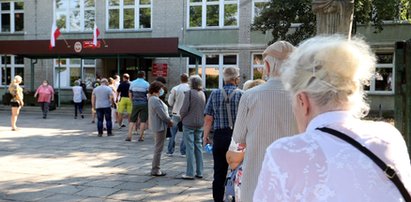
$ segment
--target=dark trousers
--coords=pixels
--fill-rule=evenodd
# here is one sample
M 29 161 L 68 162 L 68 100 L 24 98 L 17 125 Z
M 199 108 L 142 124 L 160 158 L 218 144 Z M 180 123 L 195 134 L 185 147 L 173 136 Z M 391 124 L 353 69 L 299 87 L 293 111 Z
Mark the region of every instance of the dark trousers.
M 74 108 L 75 112 L 74 110 L 75 114 L 75 116 L 76 118 L 79 111 L 80 115 L 82 115 L 82 111 L 83 107 L 82 102 L 78 103 L 74 103 L 75 110 Z
M 100 108 L 96 109 L 97 117 L 97 126 L 98 134 L 103 134 L 103 120 L 105 117 L 106 122 L 107 134 L 112 134 L 112 129 L 111 112 L 111 108 L 109 107 L 107 108 Z
M 213 190 L 213 197 L 215 202 L 220 202 L 224 200 L 225 186 L 224 186 L 228 168 L 228 164 L 226 160 L 226 153 L 228 150 L 231 141 L 233 130 L 228 128 L 223 129 L 218 129 L 214 131 L 213 144 L 213 148 L 214 170 L 214 178 L 212 186 Z
M 46 117 L 49 110 L 49 107 L 50 103 L 48 102 L 40 102 L 41 109 L 43 113 L 43 117 Z

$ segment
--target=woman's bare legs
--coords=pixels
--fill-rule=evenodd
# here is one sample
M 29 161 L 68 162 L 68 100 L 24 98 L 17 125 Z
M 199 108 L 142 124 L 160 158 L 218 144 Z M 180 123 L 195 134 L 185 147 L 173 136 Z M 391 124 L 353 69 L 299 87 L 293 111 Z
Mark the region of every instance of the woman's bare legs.
M 11 123 L 12 130 L 16 130 L 17 128 L 16 124 L 17 120 L 20 110 L 21 107 L 12 107 Z

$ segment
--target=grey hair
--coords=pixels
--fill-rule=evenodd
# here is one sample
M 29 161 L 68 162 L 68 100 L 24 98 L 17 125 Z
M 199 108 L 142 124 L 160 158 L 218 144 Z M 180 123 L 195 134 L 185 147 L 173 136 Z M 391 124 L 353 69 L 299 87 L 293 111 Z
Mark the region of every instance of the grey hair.
M 233 80 L 240 76 L 239 69 L 240 68 L 234 67 L 226 67 L 225 69 L 224 67 L 223 73 L 224 81 L 228 82 L 229 81 Z
M 365 99 L 365 94 L 363 89 L 363 85 L 368 83 L 375 69 L 376 63 L 375 55 L 363 39 L 355 38 L 348 40 L 345 36 L 337 35 L 330 36 L 318 36 L 305 41 L 291 54 L 289 60 L 283 65 L 281 76 L 282 81 L 286 90 L 290 91 L 292 97 L 301 92 L 306 92 L 309 97 L 313 99 L 313 103 L 325 110 L 339 110 L 342 108 L 350 110 L 354 116 L 361 117 L 365 116 L 368 112 L 369 106 Z
M 189 84 L 191 89 L 200 90 L 202 90 L 202 80 L 200 76 L 198 75 L 193 75 L 189 77 Z

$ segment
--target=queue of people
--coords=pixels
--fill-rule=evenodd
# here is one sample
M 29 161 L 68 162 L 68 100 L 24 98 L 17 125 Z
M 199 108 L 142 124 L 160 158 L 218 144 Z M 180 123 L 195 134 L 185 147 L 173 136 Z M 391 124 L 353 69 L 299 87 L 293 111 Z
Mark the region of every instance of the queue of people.
M 148 127 L 153 134 L 154 140 L 151 176 L 165 176 L 166 172 L 161 167 L 161 158 L 166 139 L 167 129 L 172 130 L 166 154 L 173 154 L 179 121 L 183 129 L 183 140 L 180 146 L 180 153 L 186 155 L 186 171 L 180 178 L 190 180 L 203 178 L 203 144 L 213 144 L 213 172 L 212 192 L 214 201 L 228 201 L 225 184 L 228 168 L 235 169 L 241 166 L 241 172 L 235 185 L 234 201 L 411 201 L 411 166 L 406 144 L 400 132 L 393 126 L 386 123 L 361 120 L 369 109 L 362 86 L 371 78 L 376 65 L 375 55 L 363 40 L 355 38 L 348 40 L 341 35 L 319 36 L 307 40 L 296 47 L 285 41 L 278 41 L 267 47 L 263 53 L 264 67 L 268 81 L 252 81 L 245 83 L 243 91 L 237 87 L 241 84 L 239 67 L 227 67 L 223 69 L 224 84 L 222 88 L 213 90 L 207 100 L 202 86 L 203 80 L 197 75 L 180 75 L 181 83 L 171 89 L 167 104 L 165 98 L 166 91 L 165 80 L 159 79 L 150 84 L 145 79 L 144 72 L 138 72 L 138 78 L 131 83 L 129 74 L 123 74 L 123 81 L 117 87 L 113 80 L 109 88 L 107 79 L 103 78 L 91 94 L 92 108 L 96 109 L 98 136 L 103 136 L 103 119 L 105 119 L 108 136 L 112 135 L 112 117 L 111 110 L 117 109 L 119 128 L 123 128 L 123 113 L 127 109 L 129 122 L 126 141 L 131 141 L 133 131 L 139 124 L 140 136 L 139 141 L 144 141 L 144 130 Z M 17 130 L 16 123 L 19 110 L 24 105 L 22 91 L 20 85 L 22 79 L 17 76 L 8 89 L 12 95 L 12 129 Z M 76 118 L 78 108 L 82 112 L 79 104 L 83 98 L 76 85 L 73 89 Z

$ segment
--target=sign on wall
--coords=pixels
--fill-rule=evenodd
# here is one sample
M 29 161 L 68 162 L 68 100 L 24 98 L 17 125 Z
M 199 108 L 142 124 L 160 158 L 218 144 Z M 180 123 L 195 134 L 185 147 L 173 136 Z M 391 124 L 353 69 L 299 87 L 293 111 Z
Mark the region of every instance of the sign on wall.
M 152 72 L 153 76 L 159 77 L 157 76 L 166 77 L 167 77 L 168 64 L 160 63 L 153 63 Z

